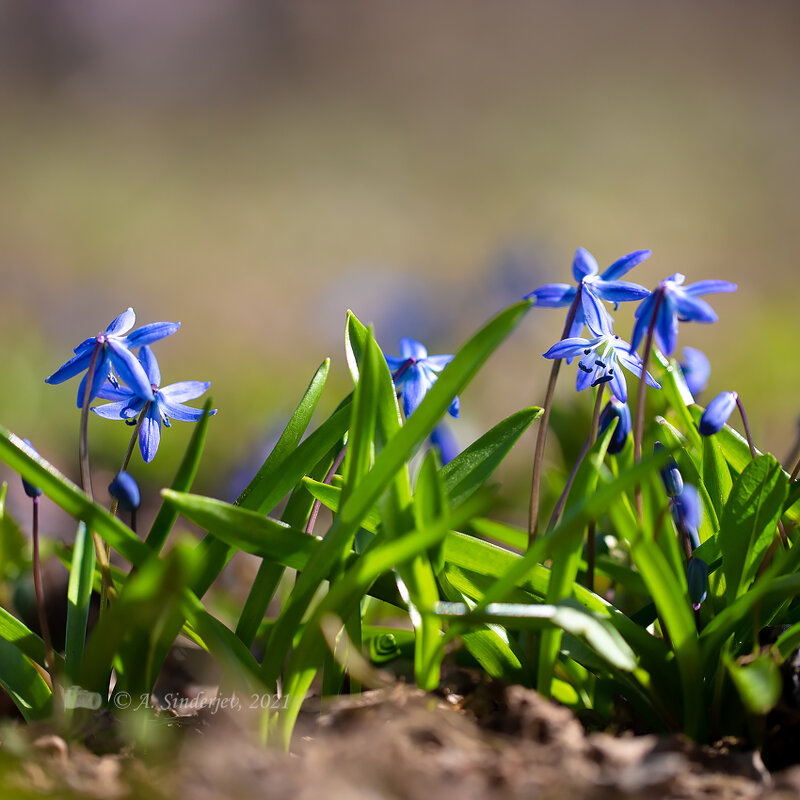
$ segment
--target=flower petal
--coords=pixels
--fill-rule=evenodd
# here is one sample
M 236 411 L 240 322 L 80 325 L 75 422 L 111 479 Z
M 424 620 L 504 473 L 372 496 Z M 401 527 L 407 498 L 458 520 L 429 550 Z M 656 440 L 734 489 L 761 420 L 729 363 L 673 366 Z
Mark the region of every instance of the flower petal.
M 175 403 L 179 403 L 198 398 L 208 390 L 210 386 L 210 382 L 195 381 L 182 381 L 164 387 L 159 390 L 161 397 L 170 402 Z
M 720 431 L 736 408 L 738 396 L 734 391 L 724 391 L 711 400 L 702 415 L 698 426 L 700 434 L 707 437 Z
M 624 367 L 638 378 L 641 378 L 642 366 L 642 361 L 638 354 L 627 352 L 627 349 L 620 348 L 616 350 L 616 355 L 617 359 Z M 648 371 L 645 375 L 645 380 L 648 385 L 659 390 L 661 386 Z
M 614 262 L 602 273 L 601 278 L 605 281 L 614 281 L 626 274 L 632 268 L 650 257 L 651 252 L 648 248 L 643 250 L 637 250 L 627 254 Z
M 581 303 L 587 326 L 594 335 L 600 335 L 604 333 L 611 333 L 612 329 L 613 320 L 607 310 L 589 289 L 585 284 L 581 294 Z
M 74 356 L 64 364 L 50 376 L 44 381 L 51 385 L 60 383 L 73 377 L 89 367 L 91 359 L 91 350 L 87 350 Z
M 106 400 L 128 402 L 137 395 L 125 386 L 119 386 L 115 387 L 110 381 L 106 381 L 101 387 L 97 394 L 98 398 Z
M 403 409 L 407 419 L 419 405 L 430 387 L 422 371 L 414 368 L 408 371 L 409 377 L 403 385 Z
M 614 281 L 598 280 L 593 282 L 592 287 L 595 294 L 604 300 L 615 303 L 640 300 L 646 297 L 650 294 L 649 290 L 642 286 L 628 281 Z
M 711 323 L 716 322 L 718 318 L 712 307 L 705 301 L 697 297 L 693 297 L 687 294 L 683 291 L 676 291 L 671 294 L 671 298 L 678 313 L 682 321 L 693 321 L 705 323 Z
M 460 401 L 458 396 L 456 396 L 451 403 L 448 409 L 448 412 L 452 417 L 457 418 L 459 417 L 460 409 Z
M 407 359 L 400 356 L 395 356 L 385 355 L 385 359 L 390 370 L 393 373 L 400 369 L 402 365 L 406 363 Z
M 92 407 L 90 410 L 100 417 L 112 420 L 123 420 L 127 418 L 122 415 L 123 409 L 127 408 L 127 401 L 117 401 L 119 402 L 110 403 Z
M 103 385 L 108 378 L 110 369 L 109 363 L 106 357 L 99 359 L 95 369 L 89 400 L 90 401 L 97 397 Z M 84 396 L 88 374 L 88 370 L 82 379 L 78 389 L 76 400 L 78 408 L 82 408 L 84 401 Z
M 400 353 L 405 359 L 412 358 L 416 360 L 420 360 L 426 358 L 428 354 L 426 348 L 419 342 L 411 338 L 405 337 L 400 340 L 399 345 Z
M 145 325 L 127 335 L 126 340 L 127 346 L 132 349 L 153 343 L 175 333 L 180 327 L 181 322 L 157 322 Z
M 443 354 L 441 355 L 429 356 L 424 359 L 424 365 L 436 373 L 441 372 L 450 362 L 455 357 L 451 354 Z
M 97 337 L 93 336 L 86 339 L 73 350 L 74 354 L 79 354 L 88 350 L 91 350 L 97 342 Z
M 597 274 L 599 270 L 598 264 L 593 256 L 585 248 L 579 247 L 576 251 L 572 266 L 573 275 L 576 281 L 581 282 L 583 278 Z
M 525 295 L 523 299 L 535 298 L 535 306 L 556 308 L 565 306 L 571 304 L 577 291 L 576 287 L 568 284 L 558 283 L 544 285 Z
M 655 328 L 656 339 L 659 346 L 665 355 L 669 356 L 674 352 L 677 341 L 678 329 L 678 321 L 672 301 L 671 295 L 665 294 L 658 312 L 658 317 L 656 321 Z
M 711 293 L 728 293 L 736 291 L 738 287 L 736 284 L 722 280 L 708 279 L 710 280 L 702 280 L 684 287 L 684 291 L 694 296 Z
M 108 326 L 105 332 L 110 335 L 123 336 L 132 328 L 135 323 L 135 314 L 132 308 L 130 307 L 114 319 Z
M 170 418 L 174 420 L 193 422 L 199 420 L 203 415 L 203 409 L 192 408 L 183 404 L 170 402 L 166 400 L 162 400 L 159 405 L 161 410 Z M 209 412 L 212 416 L 218 411 L 215 409 Z
M 552 346 L 547 352 L 542 356 L 549 359 L 571 358 L 583 355 L 585 350 L 591 345 L 590 340 L 584 338 L 576 337 L 561 340 Z
M 591 386 L 594 378 L 594 371 L 592 370 L 587 372 L 579 368 L 577 372 L 576 381 L 576 391 L 582 391 Z
M 609 383 L 609 387 L 612 393 L 621 403 L 626 404 L 628 395 L 627 384 L 623 370 L 617 366 L 614 370 L 611 376 L 611 380 Z
M 150 347 L 146 345 L 141 347 L 138 359 L 143 368 L 146 375 L 152 386 L 160 387 L 161 381 L 161 375 L 158 363 Z
M 139 362 L 121 341 L 109 338 L 107 342 L 108 354 L 111 361 L 121 379 L 138 395 L 147 400 L 153 400 L 153 392 L 147 376 L 142 366 Z
M 709 360 L 701 350 L 687 346 L 682 349 L 683 358 L 679 363 L 681 369 L 688 388 L 694 397 L 698 396 L 706 386 L 710 376 L 711 368 Z
M 139 433 L 139 437 L 140 451 L 145 462 L 148 463 L 152 462 L 156 454 L 160 443 L 161 427 L 160 415 L 154 403 L 148 411 L 143 420 Z

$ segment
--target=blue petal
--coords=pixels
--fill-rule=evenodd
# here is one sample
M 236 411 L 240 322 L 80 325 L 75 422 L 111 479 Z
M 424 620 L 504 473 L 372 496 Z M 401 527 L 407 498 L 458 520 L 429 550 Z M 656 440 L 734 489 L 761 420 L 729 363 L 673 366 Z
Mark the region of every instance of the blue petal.
M 701 559 L 692 557 L 687 565 L 687 586 L 690 599 L 694 610 L 698 611 L 703 603 L 707 598 L 709 585 L 708 576 L 709 572 L 707 563 Z
M 135 314 L 132 308 L 130 307 L 113 320 L 106 329 L 106 333 L 111 335 L 122 336 L 128 332 L 132 328 L 135 323 Z
M 638 264 L 650 257 L 652 250 L 646 249 L 631 252 L 617 260 L 613 263 L 603 272 L 601 276 L 604 281 L 614 281 L 621 277 Z
M 76 354 L 79 354 L 88 350 L 91 350 L 97 342 L 97 337 L 93 336 L 86 339 L 72 351 Z
M 203 410 L 189 407 L 180 403 L 175 403 L 164 400 L 160 403 L 161 410 L 170 418 L 179 421 L 184 421 L 193 422 L 199 420 L 203 415 Z M 209 415 L 214 415 L 217 410 L 212 410 Z
M 628 393 L 627 390 L 627 384 L 623 370 L 617 367 L 612 374 L 612 378 L 609 384 L 610 389 L 614 396 L 623 404 L 627 402 Z
M 688 346 L 683 348 L 683 360 L 679 362 L 684 378 L 689 389 L 693 396 L 696 397 L 701 393 L 706 386 L 710 376 L 711 371 L 710 362 L 704 353 L 698 349 Z
M 676 291 L 671 294 L 671 298 L 675 308 L 682 321 L 693 321 L 705 323 L 712 323 L 717 321 L 717 315 L 708 303 L 699 298 L 691 296 L 682 291 Z
M 702 522 L 702 504 L 697 490 L 692 484 L 685 484 L 682 492 L 677 497 L 673 498 L 673 506 L 679 521 L 688 528 L 695 529 L 699 528 Z
M 579 368 L 577 372 L 576 381 L 576 391 L 582 391 L 591 386 L 594 376 L 593 371 L 587 372 L 584 371 Z
M 96 398 L 108 377 L 110 368 L 109 362 L 106 357 L 101 357 L 97 362 L 93 379 L 89 400 Z M 84 401 L 84 395 L 86 387 L 86 380 L 88 376 L 88 369 L 79 386 L 76 400 L 78 408 L 82 408 Z
M 424 365 L 432 370 L 436 373 L 441 372 L 452 360 L 454 356 L 452 355 L 443 354 L 443 355 L 428 356 L 428 357 L 424 359 Z
M 403 409 L 407 419 L 419 405 L 430 387 L 421 370 L 413 368 L 409 372 L 409 377 L 403 386 Z
M 574 337 L 561 340 L 552 346 L 547 352 L 542 356 L 549 359 L 556 359 L 580 356 L 591 344 L 590 340 L 578 337 Z
M 431 445 L 439 449 L 442 465 L 444 466 L 456 457 L 460 450 L 457 440 L 447 426 L 443 424 L 439 424 L 434 429 L 429 437 Z
M 699 424 L 699 432 L 704 436 L 709 436 L 719 432 L 728 420 L 736 407 L 738 396 L 735 392 L 729 391 L 724 391 L 711 400 L 702 415 Z
M 577 289 L 572 285 L 560 283 L 544 285 L 524 296 L 524 299 L 535 298 L 535 305 L 541 307 L 549 307 L 553 308 L 566 306 L 572 303 Z
M 140 363 L 127 348 L 124 344 L 113 339 L 108 339 L 107 344 L 109 357 L 119 376 L 136 394 L 145 399 L 152 401 L 154 396 L 150 383 L 146 374 Z
M 453 400 L 448 409 L 448 412 L 452 417 L 457 418 L 459 417 L 460 409 L 460 401 L 457 395 Z
M 400 369 L 404 363 L 408 360 L 400 356 L 395 356 L 385 355 L 385 359 L 390 370 L 393 373 Z
M 685 286 L 684 291 L 694 296 L 711 293 L 727 293 L 737 291 L 737 284 L 722 280 L 708 279 L 710 280 L 704 280 Z
M 411 338 L 405 337 L 400 340 L 399 344 L 400 354 L 406 359 L 412 358 L 415 360 L 420 360 L 426 358 L 428 354 L 426 348 L 419 342 Z
M 150 347 L 146 345 L 140 348 L 138 359 L 143 368 L 146 375 L 152 386 L 160 387 L 161 381 L 161 375 L 158 363 Z
M 132 349 L 153 343 L 175 333 L 180 327 L 181 322 L 158 322 L 145 325 L 133 332 L 127 335 L 126 340 L 127 346 Z
M 595 294 L 604 300 L 609 302 L 616 303 L 641 300 L 649 295 L 650 291 L 644 287 L 634 283 L 626 281 L 615 281 L 597 280 L 592 283 L 592 288 Z
M 594 257 L 585 248 L 579 247 L 576 251 L 572 266 L 573 275 L 576 281 L 581 282 L 583 278 L 597 274 L 599 270 L 598 265 Z
M 127 418 L 122 415 L 122 410 L 128 407 L 127 401 L 120 401 L 93 407 L 90 409 L 98 416 L 106 419 L 115 420 L 122 420 Z
M 613 320 L 607 311 L 585 284 L 581 294 L 581 302 L 583 311 L 587 326 L 594 335 L 598 335 L 611 332 Z
M 166 386 L 159 390 L 160 395 L 166 400 L 173 403 L 179 403 L 198 398 L 208 390 L 210 386 L 210 382 L 192 381 L 182 381 Z
M 642 359 L 635 353 L 630 353 L 621 348 L 616 351 L 617 359 L 625 368 L 637 377 L 641 379 L 642 367 Z M 656 389 L 661 389 L 660 385 L 648 371 L 645 375 L 645 380 L 648 385 Z
M 662 351 L 665 355 L 669 356 L 674 352 L 677 341 L 678 329 L 678 320 L 674 310 L 670 295 L 665 294 L 658 312 L 658 316 L 655 327 L 655 331 L 657 342 Z
M 130 474 L 125 471 L 121 470 L 115 477 L 109 486 L 109 493 L 119 504 L 123 508 L 129 510 L 138 508 L 140 504 L 140 495 L 139 488 L 135 480 Z
M 161 431 L 161 423 L 160 416 L 154 404 L 150 408 L 144 418 L 140 429 L 139 436 L 140 451 L 145 462 L 150 463 L 154 458 L 159 447 Z
M 109 380 L 101 386 L 97 394 L 98 398 L 106 400 L 127 402 L 136 396 L 130 389 L 124 386 L 119 386 L 115 387 Z
M 49 384 L 58 384 L 73 377 L 89 367 L 91 359 L 91 350 L 88 350 L 74 356 L 63 365 L 44 381 Z

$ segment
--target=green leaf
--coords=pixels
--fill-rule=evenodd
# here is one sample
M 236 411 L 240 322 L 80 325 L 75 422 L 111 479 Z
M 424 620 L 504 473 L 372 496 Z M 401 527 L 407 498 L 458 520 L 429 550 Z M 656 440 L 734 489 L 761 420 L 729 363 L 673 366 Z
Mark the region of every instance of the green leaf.
M 768 654 L 762 654 L 744 663 L 738 663 L 730 657 L 726 657 L 725 662 L 733 682 L 744 705 L 751 714 L 765 715 L 777 705 L 781 695 L 783 684 L 779 668 L 774 659 Z
M 170 487 L 173 491 L 188 492 L 191 488 L 199 466 L 205 443 L 212 404 L 212 399 L 208 398 L 203 409 L 203 415 L 194 427 L 189 443 Z M 146 543 L 157 552 L 161 550 L 178 517 L 173 507 L 163 502 L 146 538 Z
M 92 592 L 95 567 L 95 550 L 91 535 L 84 523 L 80 521 L 76 535 L 72 555 L 68 588 L 68 600 L 66 630 L 65 657 L 66 675 L 74 684 L 78 682 L 82 659 L 84 654 L 90 601 Z
M 777 461 L 771 455 L 764 455 L 748 463 L 734 484 L 723 512 L 718 540 L 723 559 L 722 569 L 726 579 L 728 604 L 744 591 L 754 577 L 763 556 L 776 534 L 776 527 L 781 515 L 788 490 L 786 477 Z
M 473 443 L 442 468 L 442 475 L 449 498 L 454 502 L 462 500 L 482 485 L 492 474 L 530 424 L 542 414 L 542 409 L 533 407 L 519 411 L 500 422 Z
M 9 695 L 26 720 L 30 721 L 44 718 L 49 715 L 52 707 L 52 692 L 37 668 L 33 664 L 16 645 L 0 637 L 0 684 Z
M 0 580 L 6 577 L 16 577 L 15 573 L 23 566 L 25 538 L 16 523 L 6 511 L 6 500 L 8 484 L 4 481 L 0 487 Z
M 703 439 L 703 483 L 709 495 L 718 519 L 722 516 L 723 510 L 731 491 L 733 484 L 729 468 L 716 437 L 706 435 Z
M 13 645 L 22 653 L 40 665 L 45 666 L 45 649 L 42 639 L 4 608 L 0 607 L 0 638 Z

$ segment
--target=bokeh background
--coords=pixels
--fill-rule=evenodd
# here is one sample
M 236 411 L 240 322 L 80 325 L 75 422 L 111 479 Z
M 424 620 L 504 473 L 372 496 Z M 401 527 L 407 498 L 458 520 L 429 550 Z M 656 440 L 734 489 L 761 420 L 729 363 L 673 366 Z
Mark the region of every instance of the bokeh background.
M 157 349 L 165 381 L 207 379 L 220 414 L 213 420 L 200 488 L 225 498 L 249 475 L 235 475 L 237 464 L 258 462 L 324 356 L 335 361 L 323 411 L 332 409 L 349 386 L 341 342 L 346 308 L 374 326 L 387 353 L 404 334 L 426 341 L 431 352 L 450 352 L 495 312 L 545 281 L 566 280 L 576 246 L 589 248 L 603 267 L 630 250 L 647 247 L 655 254 L 629 277 L 650 287 L 672 272 L 737 281 L 741 291 L 712 298 L 720 323 L 683 326 L 679 343 L 705 349 L 714 364 L 709 394 L 736 387 L 749 409 L 757 441 L 783 457 L 796 435 L 800 390 L 797 330 L 800 173 L 800 6 L 794 2 L 637 2 L 582 0 L 539 2 L 207 0 L 167 3 L 156 0 L 1 0 L 0 5 L 0 308 L 0 423 L 26 437 L 70 475 L 76 476 L 77 380 L 53 388 L 43 383 L 78 343 L 132 304 L 141 323 L 179 319 L 184 327 Z M 462 397 L 462 419 L 451 427 L 463 443 L 519 407 L 542 402 L 548 365 L 539 355 L 560 335 L 564 312 L 535 309 Z M 146 473 L 137 454 L 131 470 L 153 488 L 168 481 L 191 430 L 179 422 L 164 435 L 157 459 Z M 93 418 L 91 434 L 97 469 L 114 470 L 131 429 Z M 506 473 L 510 497 L 525 493 L 531 438 Z M 590 403 L 573 397 L 571 368 L 558 393 L 567 412 Z M 620 330 L 629 332 L 632 308 L 618 312 Z M 524 521 L 524 503 L 508 514 Z

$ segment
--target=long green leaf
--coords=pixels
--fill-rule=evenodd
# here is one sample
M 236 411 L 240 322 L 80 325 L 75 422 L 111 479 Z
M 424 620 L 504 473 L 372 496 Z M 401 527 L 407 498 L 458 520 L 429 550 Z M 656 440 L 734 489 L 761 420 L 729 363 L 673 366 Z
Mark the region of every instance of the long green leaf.
M 31 721 L 48 717 L 52 707 L 52 692 L 36 667 L 15 645 L 3 638 L 0 638 L 0 684 L 9 695 L 26 720 Z
M 78 526 L 73 549 L 68 588 L 68 599 L 65 648 L 65 663 L 67 677 L 74 683 L 78 682 L 81 662 L 84 655 L 89 610 L 96 561 L 94 545 L 90 533 L 82 521 Z

